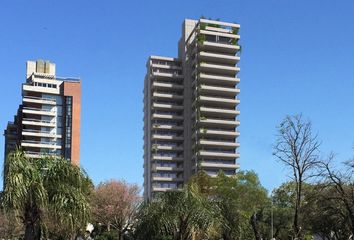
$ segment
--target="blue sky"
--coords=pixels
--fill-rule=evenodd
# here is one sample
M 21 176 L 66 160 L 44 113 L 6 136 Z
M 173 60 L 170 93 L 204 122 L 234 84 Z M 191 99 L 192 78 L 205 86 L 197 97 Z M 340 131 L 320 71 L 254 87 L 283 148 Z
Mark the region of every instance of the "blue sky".
M 265 188 L 272 189 L 286 179 L 287 171 L 272 155 L 272 146 L 275 140 L 276 126 L 287 114 L 302 113 L 312 121 L 322 143 L 323 154 L 333 151 L 338 154 L 338 161 L 345 160 L 354 155 L 353 145 L 354 141 L 354 60 L 354 0 L 333 1 L 325 0 L 257 0 L 241 1 L 237 0 L 159 1 L 123 1 L 105 0 L 97 1 L 1 0 L 0 5 L 0 128 L 4 129 L 8 120 L 12 119 L 21 100 L 20 86 L 25 80 L 25 64 L 26 60 L 47 59 L 56 63 L 58 76 L 73 76 L 82 78 L 83 94 L 81 149 L 81 162 L 95 183 L 112 178 L 143 184 L 142 138 L 143 134 L 142 93 L 146 61 L 149 55 L 159 55 L 176 56 L 182 21 L 186 18 L 198 18 L 202 15 L 227 21 L 235 21 L 241 24 L 241 43 L 243 47 L 240 65 L 241 69 L 240 120 L 241 168 L 256 170 Z M 0 137 L 0 152 L 3 152 L 4 138 Z

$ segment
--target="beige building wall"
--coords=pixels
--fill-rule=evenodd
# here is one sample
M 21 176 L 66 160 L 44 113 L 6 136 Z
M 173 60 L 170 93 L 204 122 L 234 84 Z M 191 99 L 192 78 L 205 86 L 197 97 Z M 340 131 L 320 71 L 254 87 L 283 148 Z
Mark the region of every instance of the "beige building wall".
M 239 58 L 238 32 L 240 28 L 239 24 L 204 19 L 194 20 L 186 19 L 182 26 L 182 34 L 178 44 L 178 59 L 153 56 L 148 60 L 147 68 L 148 72 L 145 79 L 144 88 L 144 198 L 148 201 L 160 192 L 178 190 L 182 188 L 189 180 L 192 175 L 199 171 L 204 171 L 212 176 L 216 176 L 220 170 L 227 175 L 233 175 L 238 167 L 237 160 L 239 156 L 237 149 L 239 145 L 237 138 L 239 134 L 237 128 L 240 124 L 236 117 L 240 114 L 237 108 L 240 100 L 236 97 L 240 91 L 237 85 L 239 81 L 237 75 L 240 69 L 237 65 Z M 156 138 L 156 128 L 153 121 L 157 118 L 163 118 L 169 125 L 173 121 L 177 121 L 181 126 L 177 132 L 179 136 L 160 136 Z M 181 75 L 168 76 L 164 72 L 168 68 L 164 65 L 180 63 Z M 165 158 L 161 156 L 168 151 L 168 144 L 174 144 L 173 141 L 178 142 L 177 157 Z M 156 169 L 156 156 L 164 161 L 176 164 L 177 168 L 168 170 L 164 167 Z M 176 110 L 178 106 L 168 110 L 166 106 L 159 105 L 159 100 L 168 98 L 172 101 L 176 101 L 180 110 Z M 166 179 L 162 175 L 167 171 L 178 174 Z M 169 87 L 161 85 L 161 81 L 171 81 Z M 162 117 L 166 114 L 173 114 L 178 116 Z M 152 60 L 158 61 L 162 64 L 154 65 Z M 170 129 L 166 134 L 176 134 Z M 181 82 L 174 83 L 172 82 L 182 78 Z

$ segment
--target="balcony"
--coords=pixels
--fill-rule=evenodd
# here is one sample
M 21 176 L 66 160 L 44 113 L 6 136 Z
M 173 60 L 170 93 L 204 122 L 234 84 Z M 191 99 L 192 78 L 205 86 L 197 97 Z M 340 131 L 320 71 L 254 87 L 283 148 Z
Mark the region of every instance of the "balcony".
M 161 156 L 153 155 L 152 158 L 154 160 L 165 161 L 170 162 L 174 162 L 174 161 L 178 162 L 182 162 L 184 161 L 183 157 L 179 157 L 167 156 Z
M 208 168 L 212 168 L 212 169 L 214 168 L 228 170 L 235 170 L 239 168 L 239 165 L 237 164 L 233 164 L 217 163 L 201 162 L 200 165 L 200 167 L 208 169 Z
M 158 166 L 154 167 L 154 170 L 158 171 L 162 171 L 175 172 L 182 172 L 184 169 L 180 167 L 169 167 Z
M 184 137 L 183 139 L 183 136 L 179 136 L 167 135 L 163 135 L 153 134 L 152 137 L 153 140 L 168 140 L 183 141 Z
M 230 159 L 231 160 L 238 158 L 239 158 L 240 155 L 237 153 L 232 153 L 224 152 L 220 150 L 220 151 L 200 150 L 199 153 L 199 154 L 201 157 L 210 158 Z
M 55 99 L 45 98 L 29 96 L 24 96 L 23 98 L 23 102 L 26 103 L 34 103 L 50 105 L 56 105 L 56 101 Z
M 163 83 L 154 81 L 152 84 L 152 89 L 177 89 L 182 90 L 184 88 L 183 85 L 170 83 Z
M 231 117 L 235 117 L 240 114 L 240 111 L 234 109 L 226 108 L 218 108 L 204 107 L 200 107 L 199 109 L 203 116 L 210 117 L 225 117 L 229 118 Z
M 27 84 L 23 84 L 22 86 L 22 90 L 25 92 L 36 92 L 43 93 L 56 94 L 60 94 L 60 88 L 52 88 L 44 87 L 34 86 Z M 24 93 L 23 95 L 25 95 Z
M 212 94 L 221 96 L 233 98 L 239 93 L 240 93 L 240 89 L 239 88 L 221 87 L 217 86 L 205 85 L 201 84 L 203 85 L 200 85 L 200 93 L 204 95 Z
M 226 127 L 231 127 L 235 128 L 235 127 L 240 125 L 240 122 L 237 120 L 230 120 L 214 118 L 205 118 L 207 119 L 202 119 L 200 120 L 200 124 L 204 126 L 209 126 Z
M 157 130 L 155 129 L 171 130 L 183 130 L 183 126 L 180 126 L 168 125 L 168 123 L 164 124 L 154 124 L 152 125 L 152 129 Z
M 183 120 L 183 116 L 181 115 L 165 114 L 158 114 L 154 113 L 153 115 L 152 113 L 152 119 L 159 119 L 174 120 Z
M 34 158 L 40 158 L 44 156 L 60 156 L 60 154 L 58 153 L 46 153 L 38 152 L 30 151 L 26 151 L 24 152 L 27 157 Z
M 36 119 L 25 118 L 21 120 L 23 125 L 34 126 L 51 127 L 56 127 L 56 122 L 54 121 L 48 121 Z
M 222 64 L 235 65 L 238 61 L 239 63 L 240 58 L 241 57 L 233 55 L 219 54 L 202 51 L 198 53 L 198 59 L 203 62 L 210 62 Z
M 218 25 L 221 27 L 217 28 L 219 30 L 226 30 L 225 27 L 229 28 L 231 27 L 236 28 L 240 28 L 240 25 L 236 23 L 224 22 L 215 20 L 207 19 L 205 19 L 203 18 L 198 21 L 201 23 L 202 23 Z
M 62 135 L 56 134 L 49 131 L 28 129 L 23 129 L 22 131 L 22 135 L 25 136 L 32 136 L 39 137 L 56 138 L 62 138 Z
M 153 185 L 152 190 L 154 192 L 161 192 L 176 191 L 180 191 L 183 189 L 181 188 L 177 188 L 161 187 L 154 187 Z
M 174 94 L 168 93 L 163 93 L 153 92 L 153 93 L 152 97 L 156 99 L 168 99 L 183 100 L 183 95 Z
M 153 71 L 151 75 L 157 79 L 162 78 L 162 79 L 165 78 L 171 78 L 182 79 L 185 77 L 181 74 L 175 73 L 168 73 Z
M 182 70 L 182 66 L 178 66 L 173 64 L 167 64 L 167 62 L 163 62 L 161 61 L 159 62 L 155 62 L 157 63 L 152 62 L 151 67 L 155 68 L 164 69 L 171 69 Z
M 222 84 L 234 87 L 236 84 L 240 82 L 240 79 L 236 77 L 223 76 L 217 75 L 213 75 L 202 73 L 201 72 L 198 76 L 201 84 L 209 84 L 213 85 L 214 84 L 219 85 L 217 84 Z
M 227 149 L 235 149 L 235 148 L 240 146 L 240 144 L 236 142 L 232 141 L 225 141 L 213 139 L 202 139 L 198 141 L 199 145 L 207 147 L 221 147 Z
M 153 176 L 152 179 L 152 181 L 167 182 L 182 182 L 185 180 L 181 177 L 161 177 Z
M 171 104 L 165 104 L 157 103 L 153 103 L 153 108 L 158 109 L 176 110 L 182 110 L 184 109 L 183 105 Z
M 240 103 L 240 100 L 232 98 L 228 98 L 214 97 L 202 96 L 202 94 L 199 98 L 200 103 L 204 105 L 211 104 L 214 106 L 227 107 L 231 107 L 233 108 Z
M 200 30 L 200 34 L 208 35 L 222 37 L 230 39 L 240 39 L 240 36 L 232 33 L 229 31 L 228 30 L 224 31 L 223 32 L 221 28 L 218 28 L 208 27 L 208 29 L 202 30 Z
M 201 44 L 200 49 L 203 51 L 207 51 L 224 53 L 231 54 L 235 55 L 240 49 L 240 46 L 238 45 L 234 45 L 226 43 L 218 42 L 213 42 L 205 41 Z
M 30 140 L 22 140 L 21 142 L 21 146 L 24 147 L 44 148 L 53 149 L 61 149 L 61 145 L 57 145 L 57 143 L 49 142 L 34 141 Z
M 155 64 L 159 66 L 167 66 L 172 67 L 181 68 L 181 60 L 177 59 L 179 58 L 175 58 L 160 56 L 150 56 L 151 62 L 151 64 Z
M 24 107 L 23 106 L 22 112 L 27 114 L 42 115 L 52 116 L 56 116 L 56 111 L 52 110 L 47 110 L 38 108 Z
M 203 135 L 210 137 L 213 137 L 227 139 L 234 139 L 240 135 L 240 133 L 236 131 L 228 130 L 230 131 L 223 129 L 216 129 L 209 128 L 205 129 L 200 129 L 198 130 L 198 134 Z
M 218 74 L 227 75 L 231 75 L 233 76 L 237 74 L 240 70 L 240 68 L 235 66 L 229 66 L 216 64 L 206 63 L 202 63 L 199 63 L 199 71 L 204 72 Z
M 172 151 L 183 151 L 183 147 L 182 146 L 178 146 L 164 145 L 157 145 L 157 150 Z

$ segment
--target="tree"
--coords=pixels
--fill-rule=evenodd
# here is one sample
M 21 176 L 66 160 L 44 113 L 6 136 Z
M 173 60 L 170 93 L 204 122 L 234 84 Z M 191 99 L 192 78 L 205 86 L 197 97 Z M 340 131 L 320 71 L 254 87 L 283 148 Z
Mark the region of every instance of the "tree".
M 139 220 L 137 224 L 136 235 L 137 239 L 152 240 L 168 240 L 166 239 L 183 240 L 192 239 L 193 237 L 197 237 L 203 239 L 213 236 L 218 225 L 221 221 L 217 214 L 218 212 L 215 205 L 210 202 L 201 192 L 201 190 L 198 185 L 194 183 L 190 183 L 181 191 L 174 191 L 162 193 L 153 201 L 150 203 L 144 203 L 139 213 Z
M 86 174 L 81 171 L 79 167 L 73 165 L 68 161 L 63 159 L 45 156 L 41 158 L 37 159 L 26 157 L 21 150 L 17 150 L 7 156 L 5 164 L 5 186 L 3 200 L 3 204 L 7 212 L 14 211 L 21 219 L 25 228 L 24 240 L 38 240 L 45 235 L 46 224 L 45 219 L 53 219 L 57 224 L 66 228 L 67 239 L 71 237 L 80 228 L 87 224 L 90 212 L 89 199 L 92 183 Z
M 19 239 L 22 235 L 23 237 L 23 232 L 21 226 L 21 225 L 12 212 L 5 213 L 4 209 L 0 206 L 0 234 L 1 238 L 8 239 Z
M 320 143 L 317 139 L 317 135 L 313 134 L 312 129 L 312 125 L 310 121 L 305 121 L 302 119 L 302 115 L 296 115 L 294 116 L 287 116 L 281 123 L 278 128 L 278 133 L 276 143 L 274 147 L 274 154 L 284 165 L 290 169 L 292 177 L 291 178 L 295 185 L 295 201 L 294 208 L 293 229 L 295 238 L 301 238 L 301 225 L 300 220 L 301 208 L 303 193 L 303 184 L 312 177 L 315 169 L 319 163 L 318 155 Z
M 286 182 L 272 192 L 273 224 L 274 230 L 273 234 L 275 235 L 273 237 L 277 239 L 287 239 L 291 234 L 291 229 L 293 216 L 293 212 L 296 195 L 295 197 L 294 182 Z M 270 213 L 268 213 L 268 219 L 271 218 Z
M 267 192 L 261 185 L 257 175 L 252 171 L 241 171 L 232 177 L 226 176 L 221 170 L 217 177 L 213 178 L 208 176 L 205 172 L 201 171 L 191 178 L 191 182 L 196 183 L 199 187 L 202 193 L 215 208 L 218 212 L 219 224 L 216 224 L 217 229 L 215 230 L 217 239 L 221 238 L 225 240 L 234 239 L 260 239 L 265 235 L 260 221 L 265 210 L 270 208 L 270 201 L 267 196 Z
M 348 227 L 349 220 L 346 216 L 345 211 L 342 204 L 336 196 L 336 190 L 332 187 L 328 187 L 326 184 L 320 183 L 312 186 L 312 190 L 305 193 L 305 199 L 306 203 L 303 209 L 307 213 L 304 222 L 305 226 L 308 226 L 308 230 L 314 235 L 321 237 L 321 239 L 332 240 L 347 239 L 351 236 L 349 225 Z
M 267 191 L 262 187 L 256 174 L 251 171 L 240 171 L 235 176 L 229 177 L 220 172 L 217 178 L 214 179 L 215 183 L 213 187 L 214 191 L 212 198 L 219 208 L 220 209 L 222 218 L 225 224 L 221 225 L 221 237 L 226 240 L 237 239 L 254 239 L 252 238 L 260 239 L 262 238 L 262 234 L 258 225 L 259 223 L 259 218 L 265 208 L 270 206 L 270 202 L 267 196 Z
M 338 223 L 342 223 L 342 232 L 346 230 L 350 235 L 354 236 L 354 179 L 353 175 L 354 171 L 354 161 L 352 160 L 344 163 L 345 168 L 340 171 L 336 170 L 332 167 L 332 163 L 334 158 L 334 154 L 331 154 L 328 160 L 322 162 L 322 170 L 323 181 L 321 185 L 320 199 L 325 203 L 323 207 L 328 211 L 330 211 L 332 215 L 336 217 L 335 220 Z M 339 232 L 334 229 L 333 232 Z
M 92 203 L 94 216 L 94 221 L 104 224 L 108 227 L 109 231 L 111 226 L 114 229 L 118 232 L 118 239 L 122 239 L 123 234 L 129 230 L 131 230 L 131 227 L 136 218 L 137 209 L 139 205 L 140 201 L 139 193 L 140 191 L 139 187 L 135 184 L 129 184 L 123 181 L 110 180 L 99 184 L 96 188 L 94 192 Z

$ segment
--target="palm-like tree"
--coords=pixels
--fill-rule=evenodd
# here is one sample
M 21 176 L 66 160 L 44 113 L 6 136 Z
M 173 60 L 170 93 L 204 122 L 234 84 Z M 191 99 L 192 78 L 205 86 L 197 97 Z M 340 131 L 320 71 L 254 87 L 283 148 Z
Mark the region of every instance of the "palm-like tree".
M 80 168 L 72 165 L 69 161 L 63 159 L 46 156 L 38 159 L 28 158 L 21 150 L 17 150 L 7 156 L 4 169 L 5 185 L 3 199 L 2 199 L 5 209 L 14 210 L 23 222 L 25 229 L 25 240 L 36 240 L 41 238 L 45 232 L 45 220 L 50 219 L 55 221 L 66 228 L 66 233 L 70 235 L 82 227 L 88 222 L 90 210 L 89 201 L 89 195 L 92 187 L 92 183 L 86 174 L 80 170 Z
M 209 199 L 207 199 L 200 191 L 198 184 L 191 183 L 181 191 L 173 191 L 164 193 L 157 197 L 153 202 L 146 204 L 140 212 L 141 214 L 137 230 L 138 239 L 168 239 L 183 240 L 192 239 L 193 235 L 197 235 L 202 238 L 215 234 L 216 225 L 220 223 L 220 218 L 218 218 L 218 211 Z

